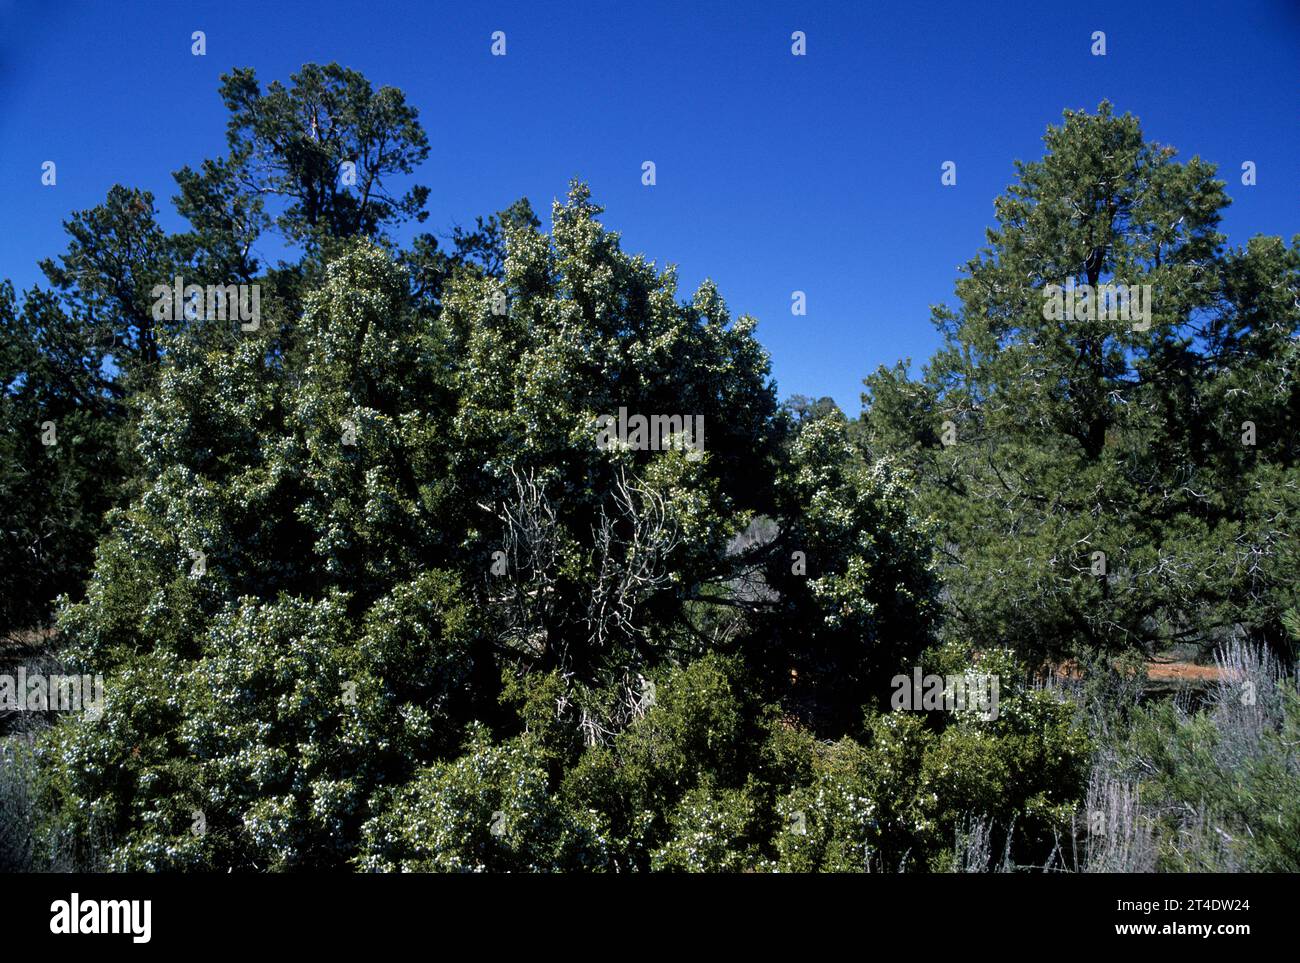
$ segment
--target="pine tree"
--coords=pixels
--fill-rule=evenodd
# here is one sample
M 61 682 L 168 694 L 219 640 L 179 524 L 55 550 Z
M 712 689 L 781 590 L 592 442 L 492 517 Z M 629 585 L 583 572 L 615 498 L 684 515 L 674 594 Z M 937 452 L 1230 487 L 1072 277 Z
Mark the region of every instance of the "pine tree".
M 1018 182 L 994 203 L 998 223 L 957 284 L 958 309 L 936 308 L 934 319 L 945 341 L 917 383 L 885 367 L 867 379 L 866 443 L 872 451 L 906 453 L 924 481 L 924 508 L 939 524 L 954 631 L 981 645 L 1011 643 L 1027 654 L 1058 656 L 1079 648 L 1155 650 L 1179 643 L 1209 644 L 1240 631 L 1280 645 L 1280 613 L 1294 596 L 1294 554 L 1280 534 L 1296 519 L 1297 311 L 1300 253 L 1275 238 L 1254 238 L 1244 249 L 1226 250 L 1217 226 L 1228 199 L 1212 165 L 1197 157 L 1179 163 L 1172 148 L 1144 141 L 1137 120 L 1102 103 L 1097 113 L 1067 112 L 1062 126 L 1048 128 L 1044 160 L 1017 165 Z M 1132 297 L 1127 319 L 1114 299 L 1124 292 Z M 1149 285 L 1149 314 L 1135 310 Z

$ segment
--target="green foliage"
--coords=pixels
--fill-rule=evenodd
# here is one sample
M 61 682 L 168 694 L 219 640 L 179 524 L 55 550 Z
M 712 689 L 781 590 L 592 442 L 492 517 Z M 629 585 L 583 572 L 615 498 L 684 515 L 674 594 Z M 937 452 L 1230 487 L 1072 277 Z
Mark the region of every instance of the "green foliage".
M 428 767 L 402 788 L 384 791 L 374 807 L 379 814 L 365 825 L 357 867 L 369 871 L 490 871 L 494 872 L 599 870 L 606 867 L 605 843 L 597 820 L 586 814 L 567 810 L 551 792 L 545 767 L 527 736 L 494 746 L 482 727 L 474 727 L 465 752 L 455 761 Z
M 1300 863 L 1300 765 L 1294 748 L 1300 733 L 1300 696 L 1293 676 L 1282 676 L 1256 653 L 1244 659 L 1228 660 L 1233 673 L 1213 690 L 1207 703 L 1193 712 L 1171 701 L 1157 703 L 1136 714 L 1130 731 L 1116 743 L 1109 770 L 1136 786 L 1139 821 L 1153 841 L 1156 869 L 1177 872 L 1296 872 Z
M 427 233 L 399 252 L 388 230 L 423 214 L 427 188 L 391 193 L 428 153 L 427 137 L 401 94 L 338 66 L 306 65 L 286 87 L 239 69 L 223 78 L 230 155 L 176 173 L 185 234 L 161 231 L 149 195 L 115 186 L 104 205 L 72 217 L 68 253 L 44 264 L 53 291 L 0 289 L 3 441 L 0 500 L 20 521 L 0 536 L 0 564 L 15 574 L 0 630 L 31 625 L 66 590 L 56 624 L 70 669 L 107 677 L 104 713 L 55 724 L 21 766 L 0 766 L 0 819 L 31 836 L 3 858 L 23 864 L 122 870 L 627 871 L 722 872 L 986 869 L 993 846 L 1015 867 L 1046 865 L 1089 791 L 1088 764 L 1108 760 L 1137 772 L 1165 840 L 1189 829 L 1175 814 L 1196 800 L 1233 842 L 1162 850 L 1162 866 L 1295 868 L 1297 699 L 1284 683 L 1269 688 L 1263 715 L 1138 707 L 1136 655 L 1115 665 L 1094 651 L 1212 638 L 1232 626 L 1272 644 L 1297 635 L 1295 527 L 1295 248 L 1265 237 L 1225 253 L 1215 227 L 1225 198 L 1210 166 L 1143 142 L 1134 118 L 1072 113 L 997 206 L 999 226 L 958 287 L 961 310 L 936 314 L 946 342 L 919 382 L 900 365 L 870 377 L 870 409 L 852 426 L 830 400 L 796 397 L 780 407 L 752 317 L 733 318 L 711 281 L 683 299 L 674 271 L 625 252 L 581 182 L 552 208 L 548 233 L 525 200 L 454 234 L 448 251 Z M 1068 278 L 1151 283 L 1161 294 L 1150 332 L 1044 322 L 1040 286 Z M 253 332 L 153 319 L 148 292 L 174 274 L 264 285 L 264 322 Z M 999 679 L 998 711 L 887 711 L 891 677 L 913 670 Z M 598 444 L 598 419 L 623 412 L 702 420 L 701 449 Z M 1028 681 L 1041 658 L 1084 647 L 1085 704 Z M 272 225 L 302 256 L 263 270 L 251 246 Z M 1240 447 L 1234 425 L 1250 419 L 1262 441 Z M 56 419 L 60 445 L 41 445 L 39 424 Z M 1093 549 L 1109 553 L 1105 575 L 1090 573 Z
M 0 284 L 0 508 L 7 522 L 0 529 L 0 568 L 6 587 L 0 602 L 0 635 L 48 624 L 57 595 L 75 591 L 88 573 L 93 551 L 102 531 L 101 518 L 125 487 L 125 434 L 121 428 L 122 409 L 119 394 L 98 372 L 105 353 L 85 319 L 69 318 L 54 296 L 36 291 L 20 304 L 9 281 Z
M 651 869 L 660 872 L 742 872 L 761 867 L 764 862 L 760 845 L 768 822 L 766 792 L 748 787 L 740 789 L 714 789 L 702 787 L 689 791 L 668 816 L 670 840 L 651 853 Z
M 1030 658 L 1058 657 L 1089 649 L 1153 651 L 1184 642 L 1210 648 L 1236 625 L 1261 642 L 1283 648 L 1280 613 L 1294 603 L 1295 557 L 1284 521 L 1293 517 L 1297 477 L 1300 249 L 1277 238 L 1255 237 L 1242 249 L 1227 250 L 1216 226 L 1228 200 L 1213 166 L 1196 157 L 1178 163 L 1171 148 L 1143 141 L 1137 120 L 1103 103 L 1096 114 L 1068 111 L 1061 126 L 1048 128 L 1044 160 L 1017 164 L 1018 181 L 995 201 L 997 226 L 957 283 L 958 309 L 936 308 L 934 320 L 945 342 L 915 383 L 901 365 L 866 378 L 863 443 L 875 456 L 893 454 L 916 468 L 919 511 L 936 522 L 951 617 L 963 636 L 1011 645 Z M 1151 285 L 1150 320 L 1048 320 L 1044 311 L 1046 285 Z
M 795 436 L 780 484 L 781 517 L 789 519 L 768 564 L 768 583 L 780 593 L 782 605 L 763 655 L 774 675 L 793 670 L 792 699 L 814 708 L 810 715 L 818 729 L 839 734 L 854 727 L 870 691 L 883 692 L 886 679 L 917 658 L 931 639 L 937 587 L 931 575 L 931 550 L 929 537 L 910 511 L 909 476 L 887 460 L 866 464 L 852 447 L 844 420 L 831 416 L 808 421 Z M 795 551 L 803 553 L 807 573 L 798 572 L 791 560 Z
M 597 810 L 606 820 L 613 864 L 622 869 L 650 869 L 654 858 L 681 869 L 696 858 L 707 861 L 707 855 L 692 856 L 680 847 L 652 855 L 674 838 L 674 830 L 689 832 L 692 818 L 730 818 L 713 810 L 715 803 L 730 811 L 736 802 L 727 790 L 744 788 L 757 733 L 747 716 L 736 674 L 739 665 L 716 656 L 708 656 L 672 672 L 656 687 L 656 702 L 614 739 L 612 745 L 589 748 L 566 775 L 562 793 L 576 811 Z M 689 792 L 696 792 L 689 802 L 684 801 Z
M 1002 682 L 997 717 L 990 720 L 973 711 L 959 712 L 941 728 L 934 728 L 921 713 L 893 712 L 871 716 L 866 743 L 844 739 L 815 753 L 813 779 L 782 797 L 777 807 L 788 828 L 776 838 L 778 869 L 795 872 L 946 869 L 951 867 L 953 840 L 971 815 L 986 819 L 999 829 L 1002 840 L 1013 833 L 1011 853 L 1022 865 L 1045 865 L 1056 834 L 1066 832 L 1074 805 L 1083 791 L 1092 745 L 1074 704 L 1022 684 L 1023 669 L 1007 655 L 986 654 L 977 671 L 997 674 Z
M 428 154 L 428 142 L 415 109 L 407 104 L 401 90 L 387 86 L 375 91 L 362 74 L 334 63 L 324 66 L 309 63 L 291 77 L 288 88 L 275 80 L 263 93 L 252 68 L 237 69 L 222 77 L 221 95 L 230 115 L 227 132 L 231 155 L 226 165 L 210 165 L 201 176 L 186 169 L 176 177 L 188 199 L 200 193 L 227 197 L 224 187 L 236 180 L 251 197 L 271 196 L 289 199 L 276 223 L 289 239 L 317 244 L 323 239 L 373 236 L 389 225 L 411 217 L 424 221 L 428 187 L 415 187 L 402 196 L 392 195 L 389 181 L 396 175 L 409 174 Z M 236 195 L 235 202 L 254 217 L 262 207 Z M 350 184 L 344 178 L 343 164 L 352 163 L 355 181 Z M 235 221 L 247 226 L 247 217 Z
M 374 90 L 361 74 L 335 65 L 306 64 L 286 87 L 275 82 L 263 93 L 251 70 L 236 70 L 222 80 L 221 94 L 229 110 L 229 156 L 177 171 L 176 210 L 189 221 L 189 230 L 169 235 L 156 221 L 153 194 L 114 184 L 101 205 L 73 213 L 65 223 L 67 251 L 39 263 L 50 287 L 35 287 L 18 299 L 8 284 L 0 285 L 0 326 L 5 338 L 0 363 L 0 427 L 3 431 L 0 511 L 19 522 L 0 532 L 0 570 L 14 587 L 0 610 L 0 632 L 45 625 L 58 594 L 79 595 L 93 558 L 94 544 L 110 530 L 103 515 L 130 502 L 140 479 L 137 420 L 162 371 L 161 359 L 178 338 L 224 351 L 248 346 L 221 323 L 154 316 L 154 287 L 175 282 L 204 285 L 257 284 L 261 289 L 261 336 L 253 339 L 270 368 L 295 351 L 306 294 L 324 281 L 325 266 L 353 236 L 384 238 L 388 228 L 410 217 L 422 222 L 428 189 L 417 186 L 398 196 L 392 180 L 409 175 L 429 150 L 415 110 L 391 86 Z M 463 262 L 490 258 L 501 245 L 495 217 L 472 233 L 456 232 L 456 249 L 439 259 L 439 278 Z M 273 221 L 286 240 L 306 251 L 301 260 L 263 271 L 251 250 Z M 171 412 L 178 418 L 202 417 L 205 398 L 200 393 Z M 41 445 L 41 426 L 53 421 L 61 441 L 57 446 Z M 343 176 L 343 163 L 355 165 L 355 184 Z M 526 217 L 526 208 L 515 205 L 511 216 Z M 177 426 L 177 439 L 189 434 L 189 426 Z M 260 393 L 246 380 L 241 389 Z
M 113 514 L 83 600 L 64 608 L 58 624 L 74 666 L 110 675 L 104 719 L 67 721 L 48 738 L 51 775 L 43 789 L 51 836 L 101 831 L 115 841 L 107 862 L 117 868 L 332 868 L 356 862 L 365 825 L 386 840 L 475 768 L 459 764 L 465 726 L 495 727 L 502 742 L 474 742 L 488 776 L 524 762 L 537 788 L 577 800 L 543 840 L 521 821 L 499 862 L 475 850 L 424 850 L 417 839 L 367 857 L 390 865 L 538 867 L 581 862 L 627 868 L 732 866 L 731 858 L 677 845 L 701 825 L 744 812 L 746 864 L 761 850 L 774 787 L 747 780 L 765 731 L 758 702 L 738 696 L 747 652 L 766 653 L 776 627 L 811 622 L 858 648 L 846 661 L 794 656 L 820 719 L 834 696 L 855 713 L 864 691 L 854 686 L 921 644 L 929 586 L 900 489 L 884 471 L 859 464 L 839 422 L 811 422 L 788 447 L 749 321 L 729 326 L 724 306 L 707 284 L 688 305 L 674 300 L 671 278 L 620 251 L 578 186 L 546 239 L 523 214 L 505 220 L 509 255 L 499 281 L 483 266 L 453 271 L 436 317 L 411 295 L 408 273 L 380 248 L 362 241 L 344 247 L 305 304 L 289 350 L 274 329 L 219 342 L 185 329 L 167 334 L 156 389 L 139 399 L 140 496 Z M 761 511 L 809 546 L 826 573 L 812 590 L 767 591 L 735 607 L 728 586 L 757 563 L 730 550 L 729 539 Z M 680 450 L 644 451 L 596 446 L 594 415 L 619 409 L 693 412 L 700 407 L 709 426 L 703 458 Z M 487 294 L 500 282 L 512 293 L 509 312 L 491 314 Z M 665 352 L 653 380 L 644 374 L 643 344 Z M 717 662 L 708 631 L 732 654 Z M 494 573 L 493 550 L 509 563 Z

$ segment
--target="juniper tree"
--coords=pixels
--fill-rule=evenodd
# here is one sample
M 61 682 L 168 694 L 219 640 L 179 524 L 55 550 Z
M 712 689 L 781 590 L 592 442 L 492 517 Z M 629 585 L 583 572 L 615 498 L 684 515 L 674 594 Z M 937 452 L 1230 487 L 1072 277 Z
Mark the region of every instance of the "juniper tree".
M 453 574 L 437 566 L 451 557 L 456 535 L 444 525 L 437 482 L 444 474 L 447 413 L 435 381 L 444 369 L 431 328 L 408 305 L 405 275 L 384 253 L 364 244 L 337 261 L 301 320 L 301 368 L 287 369 L 265 330 L 217 347 L 182 332 L 168 342 L 157 394 L 144 400 L 140 426 L 145 490 L 130 506 L 113 513 L 84 602 L 66 608 L 59 623 L 75 666 L 108 675 L 107 727 L 91 719 L 69 724 L 53 736 L 67 762 L 48 786 L 53 798 L 86 801 L 73 828 L 85 833 L 92 818 L 117 842 L 111 858 L 117 866 L 337 866 L 349 857 L 370 791 L 451 747 L 474 699 L 464 684 L 473 667 L 471 624 Z M 205 832 L 191 833 L 191 813 L 204 813 Z
M 6 300 L 3 319 L 7 345 L 4 406 L 6 461 L 0 489 L 0 509 L 14 522 L 1 537 L 0 562 L 7 581 L 25 587 L 5 599 L 4 628 L 25 628 L 45 621 L 58 593 L 78 595 L 92 559 L 90 548 L 102 533 L 102 513 L 132 490 L 138 465 L 133 456 L 138 396 L 153 391 L 167 334 L 186 328 L 189 338 L 225 344 L 231 326 L 181 312 L 158 313 L 158 285 L 258 285 L 264 323 L 273 335 L 267 354 L 293 353 L 304 293 L 321 282 L 323 265 L 334 245 L 354 235 L 380 237 L 405 218 L 422 219 L 427 188 L 415 187 L 398 196 L 391 182 L 410 173 L 429 149 L 416 112 L 393 87 L 374 90 L 361 74 L 338 66 L 307 64 L 285 86 L 276 82 L 263 92 L 251 70 L 236 70 L 223 78 L 221 92 L 229 111 L 229 155 L 176 171 L 175 209 L 188 220 L 188 230 L 168 235 L 157 222 L 152 193 L 115 184 L 101 205 L 73 213 L 64 225 L 69 241 L 63 254 L 39 262 L 48 284 Z M 457 232 L 454 249 L 438 261 L 442 277 L 461 261 L 463 247 L 485 256 L 500 248 L 493 218 L 479 232 Z M 252 246 L 274 225 L 298 252 L 298 259 L 268 267 L 255 258 Z M 44 423 L 60 425 L 62 447 L 33 443 Z
M 869 470 L 848 446 L 842 421 L 814 421 L 798 438 L 776 409 L 766 356 L 753 337 L 753 318 L 731 318 L 714 285 L 705 281 L 688 302 L 677 299 L 675 274 L 620 251 L 618 235 L 602 226 L 585 185 L 574 184 L 565 203 L 554 206 L 550 238 L 525 222 L 509 225 L 504 277 L 457 275 L 445 293 L 442 319 L 460 362 L 453 462 L 459 489 L 477 493 L 465 522 L 481 560 L 531 537 L 527 552 L 507 551 L 500 575 L 483 564 L 489 596 L 513 601 L 502 636 L 517 640 L 512 659 L 522 672 L 560 672 L 575 688 L 566 705 L 596 742 L 637 711 L 642 673 L 717 647 L 746 649 L 775 696 L 788 696 L 792 669 L 803 674 L 796 700 L 813 716 L 843 731 L 860 721 L 860 708 L 876 696 L 870 684 L 927 643 L 931 592 L 927 553 L 888 465 Z M 700 418 L 706 427 L 704 452 L 595 445 L 600 418 L 622 410 Z M 775 534 L 739 550 L 734 539 L 763 519 Z M 757 578 L 768 589 L 739 593 L 738 582 Z M 808 561 L 796 575 L 795 552 Z
M 584 751 L 606 748 L 654 707 L 653 685 L 713 654 L 730 654 L 751 691 L 750 719 L 766 699 L 842 734 L 888 691 L 882 680 L 925 645 L 931 594 L 923 544 L 887 466 L 867 467 L 849 445 L 843 419 L 813 419 L 797 433 L 779 416 L 752 318 L 732 319 L 711 283 L 681 301 L 673 274 L 623 252 L 582 185 L 575 185 L 545 235 L 526 217 L 507 223 L 503 272 L 453 270 L 436 315 L 411 301 L 408 275 L 384 249 L 360 238 L 348 244 L 309 299 L 288 354 L 268 327 L 217 343 L 184 329 L 166 337 L 157 390 L 140 401 L 141 494 L 112 515 L 84 601 L 66 607 L 59 622 L 73 666 L 108 677 L 103 719 L 65 721 L 43 750 L 46 796 L 70 821 L 58 831 L 110 835 L 115 867 L 336 867 L 353 860 L 366 827 L 392 804 L 421 811 L 423 792 L 454 792 L 463 747 L 483 726 L 504 739 L 532 739 L 527 756 L 558 779 Z M 621 408 L 705 417 L 705 450 L 598 445 L 597 416 Z M 762 512 L 777 535 L 738 551 L 733 542 Z M 592 828 L 560 814 L 553 828 L 565 838 Z M 747 570 L 769 586 L 756 594 L 736 587 Z M 791 545 L 807 553 L 808 569 L 790 573 Z M 415 796 L 392 793 L 418 778 Z

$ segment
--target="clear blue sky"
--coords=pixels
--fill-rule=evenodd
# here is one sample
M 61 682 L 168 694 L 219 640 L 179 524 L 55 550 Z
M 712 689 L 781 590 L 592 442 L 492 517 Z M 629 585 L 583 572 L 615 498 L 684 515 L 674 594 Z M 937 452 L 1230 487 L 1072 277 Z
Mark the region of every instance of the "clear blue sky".
M 0 273 L 24 288 L 37 279 L 36 259 L 63 251 L 62 218 L 99 202 L 115 181 L 155 192 L 165 227 L 181 226 L 170 208 L 173 170 L 224 153 L 224 110 L 217 95 L 218 76 L 234 66 L 253 66 L 263 82 L 286 78 L 304 62 L 337 62 L 361 70 L 375 85 L 398 85 L 419 110 L 433 149 L 417 180 L 432 187 L 428 227 L 440 233 L 527 195 L 548 223 L 550 203 L 575 175 L 586 179 L 627 249 L 679 267 L 684 296 L 705 276 L 714 278 L 735 314 L 754 314 L 782 394 L 829 394 L 856 415 L 863 375 L 902 356 L 923 362 L 937 345 L 927 306 L 951 299 L 957 269 L 982 245 L 994 198 L 1013 178 L 1013 160 L 1040 157 L 1042 132 L 1068 108 L 1094 108 L 1103 97 L 1141 117 L 1146 136 L 1218 163 L 1234 200 L 1223 227 L 1234 245 L 1257 233 L 1296 233 L 1300 11 L 1298 0 L 969 3 L 658 3 L 218 2 L 0 2 Z M 808 316 L 792 317 L 789 298 L 796 288 L 808 294 Z M 492 31 L 507 32 L 508 56 L 490 56 Z M 1258 186 L 1239 184 L 1244 159 L 1258 163 Z M 1107 56 L 1089 55 L 1092 31 L 1107 32 Z M 39 183 L 44 160 L 58 162 L 57 187 Z M 940 165 L 957 162 L 957 187 L 940 186 Z M 807 57 L 790 55 L 793 30 L 807 33 Z M 194 29 L 207 32 L 207 56 L 189 53 Z M 657 163 L 657 186 L 641 186 L 642 161 Z

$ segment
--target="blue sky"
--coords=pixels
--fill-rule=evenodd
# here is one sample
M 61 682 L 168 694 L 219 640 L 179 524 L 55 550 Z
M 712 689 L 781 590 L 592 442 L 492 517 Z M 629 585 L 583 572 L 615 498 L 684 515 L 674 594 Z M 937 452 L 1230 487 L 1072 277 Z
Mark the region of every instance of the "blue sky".
M 427 228 L 440 233 L 527 195 L 548 223 L 550 203 L 575 175 L 587 180 L 627 249 L 678 267 L 684 297 L 706 276 L 715 279 L 734 313 L 755 315 L 782 394 L 829 394 L 855 415 L 864 374 L 904 356 L 923 362 L 937 345 L 928 305 L 951 300 L 957 269 L 982 245 L 994 198 L 1012 181 L 1014 160 L 1040 158 L 1042 131 L 1068 108 L 1094 108 L 1103 97 L 1141 117 L 1147 137 L 1218 163 L 1232 199 L 1223 227 L 1234 246 L 1256 233 L 1296 233 L 1300 6 L 1295 0 L 1239 2 L 813 3 L 679 3 L 195 2 L 0 2 L 0 274 L 24 288 L 39 279 L 35 260 L 64 250 L 61 222 L 73 210 L 94 206 L 116 181 L 155 192 L 165 227 L 181 227 L 170 207 L 173 170 L 224 153 L 225 112 L 217 94 L 218 76 L 234 66 L 252 66 L 263 82 L 286 78 L 304 62 L 339 62 L 403 91 L 419 110 L 433 149 L 416 180 L 432 187 Z M 1247 159 L 1258 164 L 1258 185 L 1242 187 L 1239 166 Z M 957 186 L 942 187 L 939 168 L 947 159 L 957 163 Z M 508 56 L 490 56 L 490 35 L 505 30 Z M 44 160 L 58 163 L 57 187 L 39 183 Z M 207 56 L 190 55 L 192 31 L 206 31 Z M 1106 31 L 1107 56 L 1090 55 L 1092 31 Z M 793 290 L 807 292 L 808 315 L 791 316 Z M 807 56 L 790 55 L 794 30 L 807 34 Z M 657 185 L 640 184 L 644 160 L 657 164 Z

